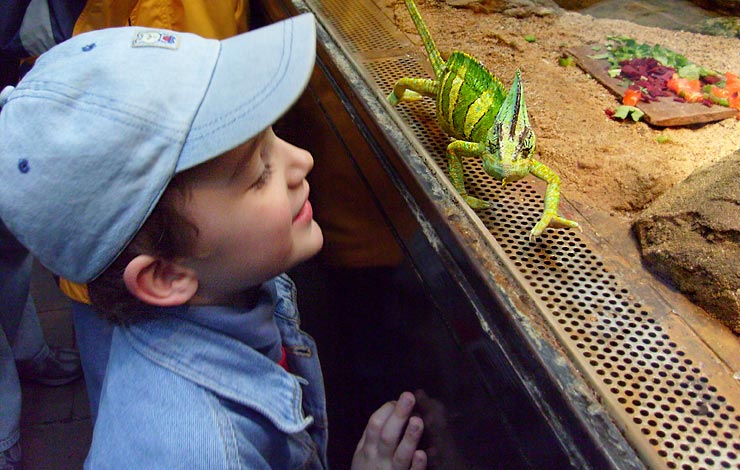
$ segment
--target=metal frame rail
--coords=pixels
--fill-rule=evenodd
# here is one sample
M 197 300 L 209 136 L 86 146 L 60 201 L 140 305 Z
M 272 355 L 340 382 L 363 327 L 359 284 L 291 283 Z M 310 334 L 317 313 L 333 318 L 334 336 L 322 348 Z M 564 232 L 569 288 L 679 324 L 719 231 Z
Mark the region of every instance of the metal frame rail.
M 540 215 L 544 187 L 531 177 L 503 188 L 474 162 L 466 162 L 466 181 L 474 195 L 496 202 L 493 209 L 474 213 L 456 194 L 445 174 L 444 148 L 448 139 L 436 125 L 431 99 L 392 109 L 384 99 L 397 78 L 404 76 L 429 76 L 426 58 L 392 23 L 379 5 L 370 0 L 288 0 L 260 4 L 269 21 L 311 10 L 319 20 L 317 70 L 311 83 L 315 98 L 346 145 L 357 168 L 376 199 L 463 352 L 480 370 L 481 379 L 511 433 L 518 437 L 519 451 L 532 468 L 554 468 L 561 461 L 578 468 L 740 468 L 740 392 L 738 364 L 727 357 L 740 357 L 737 339 L 709 326 L 716 340 L 707 340 L 697 333 L 697 326 L 675 312 L 682 307 L 666 297 L 642 271 L 599 233 L 597 213 L 576 209 L 566 199 L 560 206 L 564 216 L 584 222 L 584 233 L 549 229 L 537 243 L 528 241 L 528 232 Z M 406 210 L 397 211 L 399 200 Z

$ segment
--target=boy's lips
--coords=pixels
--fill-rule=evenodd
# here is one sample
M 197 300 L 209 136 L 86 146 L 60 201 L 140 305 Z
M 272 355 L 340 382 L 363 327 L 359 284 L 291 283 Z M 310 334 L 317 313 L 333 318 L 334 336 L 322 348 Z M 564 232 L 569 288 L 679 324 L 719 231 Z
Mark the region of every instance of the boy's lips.
M 312 207 L 310 202 L 307 198 L 304 204 L 294 218 L 292 222 L 295 223 L 300 222 L 306 220 L 310 220 L 313 218 L 313 214 Z

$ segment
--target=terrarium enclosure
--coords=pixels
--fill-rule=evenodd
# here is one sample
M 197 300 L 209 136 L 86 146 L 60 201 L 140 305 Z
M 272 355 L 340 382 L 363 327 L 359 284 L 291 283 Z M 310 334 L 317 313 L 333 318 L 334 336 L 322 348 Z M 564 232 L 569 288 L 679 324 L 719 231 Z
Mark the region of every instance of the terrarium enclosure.
M 717 73 L 740 72 L 740 50 L 736 36 L 702 34 L 708 20 L 733 18 L 724 12 L 706 10 L 689 1 L 607 1 L 566 5 L 544 0 L 477 1 L 463 0 L 417 0 L 416 5 L 444 59 L 458 49 L 475 57 L 509 88 L 519 70 L 531 126 L 536 138 L 534 157 L 561 177 L 559 216 L 579 222 L 583 230 L 551 227 L 534 240 L 528 235 L 542 214 L 546 183 L 532 176 L 505 184 L 488 173 L 477 157 L 462 160 L 466 192 L 492 203 L 485 209 L 471 209 L 453 185 L 446 150 L 451 140 L 435 116 L 434 98 L 391 104 L 387 98 L 400 78 L 432 78 L 434 74 L 418 32 L 403 0 L 284 0 L 285 8 L 264 2 L 273 19 L 307 10 L 316 14 L 320 26 L 318 68 L 310 89 L 318 113 L 327 119 L 326 133 L 313 132 L 316 171 L 333 175 L 333 195 L 351 195 L 338 170 L 339 152 L 322 161 L 321 150 L 336 140 L 360 176 L 353 188 L 366 185 L 433 306 L 408 317 L 392 317 L 393 327 L 362 329 L 372 348 L 390 337 L 411 366 L 398 376 L 407 388 L 417 383 L 447 411 L 443 433 L 430 431 L 436 453 L 430 468 L 496 468 L 496 462 L 514 462 L 512 468 L 736 468 L 740 459 L 740 390 L 740 344 L 730 321 L 688 300 L 703 300 L 679 293 L 673 272 L 654 267 L 669 260 L 665 244 L 699 251 L 682 252 L 680 260 L 696 263 L 688 269 L 677 263 L 679 274 L 700 274 L 713 305 L 731 306 L 737 289 L 739 199 L 736 152 L 740 149 L 740 125 L 733 107 L 727 117 L 689 124 L 654 125 L 631 114 L 618 118 L 623 94 L 606 88 L 568 51 L 585 46 L 602 55 L 609 38 L 628 38 L 669 49 Z M 316 215 L 326 227 L 332 222 L 316 203 Z M 421 297 L 416 290 L 404 301 L 413 307 Z M 374 316 L 368 323 L 389 321 L 386 313 Z M 385 390 L 383 375 L 371 381 Z M 640 246 L 640 235 L 653 244 Z M 642 255 L 652 248 L 652 261 Z M 359 361 L 369 370 L 373 361 Z
M 493 203 L 487 209 L 470 209 L 452 184 L 445 150 L 451 141 L 435 118 L 435 101 L 429 98 L 393 105 L 386 99 L 400 78 L 432 78 L 433 71 L 404 1 L 396 0 L 285 0 L 284 6 L 266 5 L 273 19 L 307 10 L 316 14 L 320 27 L 317 75 L 310 84 L 314 118 L 326 118 L 325 132 L 314 134 L 315 172 L 329 172 L 335 185 L 322 203 L 320 185 L 311 185 L 318 219 L 325 228 L 335 222 L 322 204 L 336 204 L 339 193 L 349 200 L 366 185 L 431 302 L 409 316 L 370 315 L 363 327 L 363 363 L 377 373 L 372 357 L 384 357 L 389 347 L 413 364 L 404 373 L 374 376 L 371 389 L 388 390 L 388 381 L 421 388 L 446 410 L 446 426 L 441 435 L 429 430 L 436 452 L 432 468 L 490 468 L 502 460 L 530 466 L 553 464 L 583 468 L 733 468 L 740 462 L 738 372 L 740 368 L 740 343 L 732 331 L 646 269 L 632 224 L 687 182 L 709 174 L 700 195 L 740 208 L 734 186 L 732 156 L 740 147 L 740 123 L 734 116 L 691 125 L 657 126 L 641 120 L 613 119 L 622 99 L 568 58 L 571 47 L 603 46 L 610 37 L 628 37 L 676 51 L 693 62 L 716 71 L 740 71 L 738 38 L 689 32 L 685 22 L 724 17 L 685 1 L 605 1 L 572 11 L 546 0 L 491 1 L 419 0 L 416 6 L 444 58 L 457 49 L 476 57 L 508 88 L 520 71 L 531 126 L 538 139 L 534 156 L 561 177 L 561 198 L 558 214 L 581 224 L 582 229 L 550 228 L 533 240 L 528 234 L 542 214 L 545 184 L 532 175 L 505 185 L 484 170 L 479 158 L 464 159 L 464 181 L 468 193 Z M 737 244 L 736 228 L 718 226 L 709 241 Z M 340 176 L 341 146 L 359 179 Z M 340 366 L 335 377 L 342 389 L 354 383 Z M 733 276 L 733 253 L 726 250 L 722 265 Z M 731 210 L 712 212 L 738 224 Z M 690 228 L 695 224 L 681 215 L 672 219 Z M 328 231 L 325 253 L 330 252 L 333 234 Z M 402 298 L 414 305 L 416 294 Z
M 696 113 L 724 112 L 723 118 L 694 123 L 666 126 L 608 116 L 622 105 L 621 99 L 598 81 L 568 53 L 575 49 L 592 50 L 593 58 L 603 54 L 610 37 L 628 37 L 639 43 L 666 48 L 718 73 L 740 73 L 740 28 L 731 10 L 738 11 L 737 4 L 713 2 L 717 8 L 708 10 L 689 0 L 522 1 L 418 1 L 418 7 L 444 58 L 456 49 L 474 55 L 508 86 L 517 70 L 521 70 L 529 114 L 537 139 L 537 158 L 555 170 L 562 180 L 562 193 L 574 203 L 608 214 L 600 231 L 616 225 L 632 225 L 650 205 L 698 169 L 722 162 L 740 148 L 740 125 L 736 109 L 716 105 L 679 103 L 675 94 L 660 100 L 683 115 L 683 108 L 694 105 Z M 718 222 L 688 217 L 675 207 L 667 217 L 673 218 L 665 230 L 675 230 L 670 243 L 654 247 L 651 240 L 643 240 L 647 265 L 673 288 L 681 290 L 709 314 L 720 319 L 730 329 L 740 333 L 740 249 L 738 245 L 737 198 L 726 202 L 725 219 Z M 421 47 L 421 42 L 403 2 L 384 1 L 384 7 L 397 26 Z M 693 232 L 716 232 L 701 237 L 710 241 L 674 255 L 661 253 L 689 243 L 693 235 L 680 233 L 679 224 L 694 225 Z M 734 191 L 719 184 L 708 185 L 702 200 L 727 200 L 726 192 L 740 194 L 740 183 L 735 183 Z M 706 266 L 697 266 L 696 258 L 707 258 Z

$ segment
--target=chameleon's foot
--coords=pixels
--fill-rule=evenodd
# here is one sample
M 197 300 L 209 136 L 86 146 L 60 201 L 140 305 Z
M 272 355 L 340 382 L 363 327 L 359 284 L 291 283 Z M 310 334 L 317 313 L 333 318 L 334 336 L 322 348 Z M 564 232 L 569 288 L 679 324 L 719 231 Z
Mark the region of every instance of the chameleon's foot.
M 530 232 L 529 240 L 534 241 L 542 234 L 547 227 L 558 228 L 577 228 L 582 231 L 581 227 L 577 222 L 555 215 L 550 218 L 548 217 L 543 217 Z
M 462 196 L 469 206 L 474 209 L 485 209 L 491 207 L 493 203 L 477 198 L 464 194 Z
M 577 228 L 582 231 L 581 227 L 577 222 L 558 216 L 554 216 L 550 222 L 548 226 L 555 228 Z
M 399 102 L 404 101 L 418 101 L 423 99 L 423 95 L 420 94 L 411 90 L 405 89 L 400 97 L 396 95 L 395 91 L 388 95 L 387 99 L 392 106 L 396 106 Z

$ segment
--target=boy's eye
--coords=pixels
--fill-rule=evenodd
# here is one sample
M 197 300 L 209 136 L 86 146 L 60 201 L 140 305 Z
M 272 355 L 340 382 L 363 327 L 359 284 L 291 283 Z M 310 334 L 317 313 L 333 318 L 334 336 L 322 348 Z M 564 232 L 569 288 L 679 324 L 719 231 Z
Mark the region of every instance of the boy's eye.
M 259 189 L 263 187 L 267 183 L 272 172 L 271 166 L 268 162 L 264 167 L 263 171 L 260 176 L 255 182 L 252 187 L 255 189 Z

